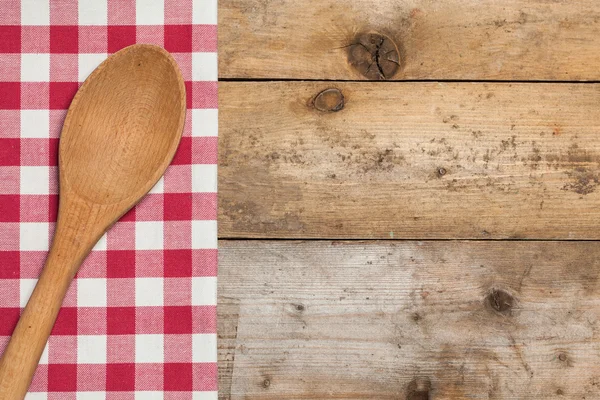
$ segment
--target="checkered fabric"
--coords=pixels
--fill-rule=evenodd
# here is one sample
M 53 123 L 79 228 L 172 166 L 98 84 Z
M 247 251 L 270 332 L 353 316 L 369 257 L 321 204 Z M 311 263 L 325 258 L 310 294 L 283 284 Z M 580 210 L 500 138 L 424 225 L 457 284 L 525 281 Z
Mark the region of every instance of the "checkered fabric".
M 124 216 L 99 242 L 81 268 L 68 293 L 28 394 L 28 400 L 47 399 L 189 399 L 204 400 L 217 399 L 216 330 L 216 289 L 217 253 L 216 208 L 217 109 L 216 0 L 0 0 L 0 353 L 4 349 L 40 273 L 52 238 L 58 203 L 57 160 L 58 140 L 66 110 L 79 86 L 105 57 L 133 43 L 150 43 L 162 46 L 177 60 L 186 84 L 188 109 L 180 148 L 165 175 L 139 205 Z

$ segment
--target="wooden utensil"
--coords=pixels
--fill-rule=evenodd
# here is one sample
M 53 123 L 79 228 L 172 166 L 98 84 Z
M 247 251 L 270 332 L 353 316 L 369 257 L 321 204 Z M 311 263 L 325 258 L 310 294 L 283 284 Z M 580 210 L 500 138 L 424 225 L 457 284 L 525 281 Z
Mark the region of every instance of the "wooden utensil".
M 27 391 L 67 290 L 80 265 L 104 232 L 147 193 L 163 174 L 175 154 L 182 133 L 186 106 L 184 82 L 174 59 L 163 49 L 150 45 L 133 45 L 114 54 L 101 64 L 83 84 L 72 101 L 65 120 L 59 144 L 59 164 L 60 198 L 58 217 L 54 239 L 40 278 L 0 361 L 0 400 L 23 399 Z

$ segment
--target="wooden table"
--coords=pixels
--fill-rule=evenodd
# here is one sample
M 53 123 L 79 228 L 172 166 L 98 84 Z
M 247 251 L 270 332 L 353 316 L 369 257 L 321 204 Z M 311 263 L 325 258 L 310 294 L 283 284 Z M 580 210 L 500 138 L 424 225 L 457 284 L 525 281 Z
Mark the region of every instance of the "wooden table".
M 220 399 L 600 399 L 600 133 L 600 5 L 597 1 L 531 0 L 378 0 L 221 0 L 219 7 L 220 138 L 219 193 L 220 270 L 218 307 Z

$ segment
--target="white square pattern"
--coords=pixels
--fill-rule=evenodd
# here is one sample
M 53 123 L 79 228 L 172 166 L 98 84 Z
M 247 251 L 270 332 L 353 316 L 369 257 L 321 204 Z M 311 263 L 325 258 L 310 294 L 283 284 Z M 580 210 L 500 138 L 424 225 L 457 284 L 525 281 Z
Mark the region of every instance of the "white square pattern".
M 192 334 L 192 363 L 213 363 L 217 362 L 217 339 L 216 334 Z
M 50 21 L 50 9 L 49 0 L 21 0 L 21 25 L 49 25 Z
M 218 78 L 218 72 L 217 53 L 211 52 L 210 53 L 204 52 L 196 52 L 192 54 L 192 79 L 196 81 L 216 81 Z
M 49 194 L 49 182 L 50 170 L 48 166 L 20 166 L 20 194 L 33 194 L 42 195 Z
M 135 244 L 137 250 L 144 250 L 163 249 L 164 245 L 163 234 L 163 221 L 144 221 L 144 222 L 135 222 Z
M 95 245 L 92 250 L 95 251 L 102 251 L 107 250 L 107 234 L 105 233 L 98 241 Z
M 217 25 L 217 1 L 203 0 L 193 0 L 192 21 L 193 24 L 198 24 Z
M 107 307 L 107 278 L 77 278 L 77 301 L 79 307 Z
M 105 364 L 107 360 L 106 353 L 107 355 L 107 339 L 106 335 L 77 335 L 77 362 L 84 364 Z
M 46 343 L 45 347 L 41 356 L 39 363 L 42 364 L 48 364 L 48 343 Z
M 24 400 L 47 400 L 48 398 L 48 394 L 44 392 L 28 392 L 25 397 Z
M 217 249 L 217 221 L 209 220 L 193 220 L 192 223 L 192 249 Z
M 20 225 L 20 251 L 49 251 L 49 223 L 31 222 L 22 222 Z
M 206 392 L 193 392 L 192 399 L 193 400 L 218 400 L 218 392 L 216 391 L 208 391 Z
M 164 335 L 160 334 L 140 334 L 135 336 L 135 363 L 164 363 Z
M 136 0 L 136 23 L 139 25 L 164 25 L 164 0 Z
M 37 279 L 26 279 L 22 278 L 19 280 L 20 286 L 20 307 L 25 307 L 37 283 Z
M 103 53 L 96 54 L 78 54 L 78 78 L 79 82 L 83 82 L 96 68 L 99 65 L 107 58 L 107 54 Z
M 164 193 L 164 177 L 161 177 L 151 190 L 150 189 L 149 193 L 158 194 Z
M 163 278 L 135 278 L 135 298 L 136 306 L 162 306 L 164 303 L 164 294 L 163 289 L 164 287 Z
M 21 138 L 49 138 L 49 123 L 50 117 L 49 110 L 21 110 L 20 114 L 21 120 Z
M 50 54 L 45 53 L 35 54 L 30 54 L 21 54 L 21 81 L 26 82 L 49 82 L 50 78 Z
M 192 249 L 217 249 L 217 221 L 211 220 L 193 220 L 192 223 Z
M 77 395 L 76 399 L 79 400 L 106 400 L 106 393 L 104 392 L 84 392 L 78 391 L 76 395 Z
M 135 394 L 135 400 L 163 400 L 164 398 L 164 392 L 152 391 L 136 391 Z
M 217 285 L 217 277 L 192 277 L 192 305 L 197 306 L 216 305 Z
M 195 137 L 218 137 L 218 109 L 192 109 L 192 130 L 191 135 Z
M 79 17 L 78 19 L 79 25 L 107 25 L 107 0 L 78 0 L 78 9 Z
M 196 164 L 192 166 L 192 192 L 217 193 L 217 165 L 211 164 Z

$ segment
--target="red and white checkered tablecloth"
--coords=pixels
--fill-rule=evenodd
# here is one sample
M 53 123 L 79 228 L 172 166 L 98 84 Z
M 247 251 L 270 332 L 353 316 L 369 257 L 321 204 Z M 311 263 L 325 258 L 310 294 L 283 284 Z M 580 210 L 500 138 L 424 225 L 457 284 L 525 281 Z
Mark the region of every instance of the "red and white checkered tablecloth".
M 136 42 L 162 45 L 177 61 L 186 82 L 188 108 L 182 141 L 172 164 L 150 194 L 104 236 L 84 263 L 65 300 L 26 399 L 144 399 L 217 399 L 216 316 L 217 234 L 216 226 L 217 136 L 217 0 L 0 0 L 0 353 L 4 348 L 41 270 L 52 238 L 57 211 L 57 149 L 62 123 L 73 95 L 91 71 L 110 54 Z

